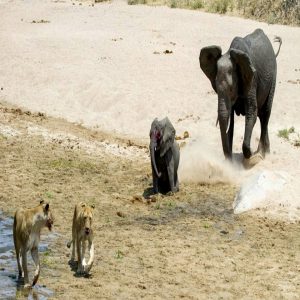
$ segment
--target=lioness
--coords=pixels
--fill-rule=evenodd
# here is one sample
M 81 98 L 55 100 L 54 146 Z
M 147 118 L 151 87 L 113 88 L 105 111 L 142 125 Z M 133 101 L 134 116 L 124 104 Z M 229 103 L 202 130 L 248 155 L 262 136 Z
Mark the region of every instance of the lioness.
M 29 209 L 25 209 L 21 208 L 16 211 L 14 218 L 13 231 L 13 235 L 16 254 L 19 274 L 20 278 L 24 273 L 24 282 L 25 288 L 27 288 L 35 285 L 39 277 L 40 271 L 40 264 L 39 260 L 38 247 L 40 239 L 40 232 L 43 227 L 48 227 L 49 230 L 51 230 L 53 224 L 53 220 L 51 210 L 50 212 L 49 204 L 41 200 L 39 205 L 33 208 Z M 29 282 L 27 264 L 27 251 L 31 250 L 30 251 L 36 268 L 35 273 L 32 284 L 30 286 Z M 21 266 L 20 260 L 22 260 L 22 264 Z
M 72 241 L 68 242 L 67 247 L 70 248 L 72 242 L 72 250 L 71 261 L 75 262 L 75 249 L 76 247 L 78 260 L 77 273 L 79 274 L 88 273 L 93 265 L 94 259 L 94 251 L 93 234 L 92 225 L 93 213 L 94 205 L 90 206 L 83 202 L 80 202 L 75 206 L 73 218 L 72 233 Z M 85 259 L 86 241 L 88 241 L 89 249 L 89 260 L 86 265 Z

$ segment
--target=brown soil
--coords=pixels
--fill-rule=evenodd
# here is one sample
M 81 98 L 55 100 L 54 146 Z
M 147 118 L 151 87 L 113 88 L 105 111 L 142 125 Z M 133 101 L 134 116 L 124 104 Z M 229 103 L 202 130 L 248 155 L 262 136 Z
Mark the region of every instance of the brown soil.
M 300 225 L 259 217 L 249 214 L 233 215 L 231 206 L 235 192 L 235 186 L 219 184 L 211 185 L 182 183 L 180 192 L 174 195 L 153 197 L 147 200 L 143 195 L 148 195 L 151 187 L 150 163 L 142 156 L 125 156 L 106 153 L 88 153 L 84 147 L 66 139 L 46 139 L 40 135 L 28 134 L 28 126 L 39 126 L 50 132 L 67 132 L 90 143 L 106 141 L 108 147 L 113 142 L 124 148 L 144 152 L 132 142 L 125 141 L 41 114 L 34 114 L 10 107 L 2 103 L 0 107 L 1 124 L 6 127 L 6 134 L 0 132 L 0 162 L 2 169 L 0 176 L 0 209 L 10 216 L 20 206 L 33 207 L 41 197 L 49 201 L 55 215 L 54 230 L 60 235 L 51 245 L 46 257 L 42 258 L 40 284 L 45 285 L 55 293 L 53 299 L 152 299 L 175 299 L 179 298 L 198 299 L 297 299 L 300 292 L 299 268 Z M 82 200 L 96 205 L 94 220 L 96 260 L 89 277 L 76 277 L 68 264 L 70 252 L 66 245 L 71 235 L 72 214 L 75 203 Z M 8 129 L 14 130 L 19 134 L 8 133 Z

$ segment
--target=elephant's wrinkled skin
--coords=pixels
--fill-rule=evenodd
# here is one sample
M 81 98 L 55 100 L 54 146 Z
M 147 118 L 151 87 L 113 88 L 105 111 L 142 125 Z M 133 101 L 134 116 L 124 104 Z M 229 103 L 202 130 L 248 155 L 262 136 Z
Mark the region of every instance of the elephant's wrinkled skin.
M 251 158 L 250 142 L 253 128 L 258 115 L 261 125 L 261 132 L 259 144 L 257 151 L 264 157 L 270 150 L 270 146 L 268 132 L 268 126 L 276 84 L 277 65 L 276 60 L 281 45 L 281 39 L 277 36 L 276 41 L 280 42 L 280 45 L 276 55 L 268 38 L 261 29 L 257 29 L 252 33 L 243 38 L 239 37 L 235 37 L 232 42 L 228 51 L 223 55 L 220 47 L 216 46 L 203 47 L 201 50 L 199 59 L 201 68 L 206 75 L 210 80 L 213 88 L 218 95 L 218 119 L 220 127 L 223 151 L 226 158 L 232 159 L 232 146 L 234 127 L 234 113 L 245 116 L 245 126 L 243 146 L 243 154 L 246 159 Z
M 180 154 L 179 147 L 175 139 L 175 130 L 173 126 L 167 117 L 159 121 L 157 117 L 152 123 L 150 131 L 150 146 L 149 144 L 151 158 L 151 162 L 153 182 L 153 190 L 155 194 L 159 192 L 164 193 L 173 192 L 177 192 L 179 189 L 179 185 L 177 172 L 179 164 Z

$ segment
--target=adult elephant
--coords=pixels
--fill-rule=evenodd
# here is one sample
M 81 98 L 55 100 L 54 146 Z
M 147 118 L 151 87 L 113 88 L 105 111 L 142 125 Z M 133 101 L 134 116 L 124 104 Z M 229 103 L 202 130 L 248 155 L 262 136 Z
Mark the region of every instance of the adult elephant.
M 201 68 L 211 82 L 213 88 L 218 95 L 218 119 L 220 127 L 223 151 L 226 158 L 232 159 L 232 147 L 234 127 L 234 113 L 245 116 L 245 128 L 243 144 L 242 148 L 245 159 L 251 158 L 252 154 L 250 147 L 250 142 L 253 128 L 258 115 L 261 125 L 261 132 L 259 144 L 257 151 L 265 158 L 265 153 L 270 153 L 270 146 L 268 132 L 268 124 L 271 112 L 272 104 L 275 90 L 277 69 L 276 58 L 280 50 L 282 39 L 278 37 L 274 40 L 280 43 L 277 53 L 275 54 L 270 41 L 261 29 L 256 29 L 254 32 L 244 37 L 235 37 L 232 42 L 228 51 L 222 55 L 222 49 L 218 46 L 211 46 L 202 48 L 199 59 Z

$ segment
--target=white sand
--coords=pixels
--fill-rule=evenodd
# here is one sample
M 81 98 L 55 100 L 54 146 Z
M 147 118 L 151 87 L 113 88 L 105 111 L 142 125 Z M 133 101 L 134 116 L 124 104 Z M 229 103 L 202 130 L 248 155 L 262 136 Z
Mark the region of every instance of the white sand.
M 181 164 L 181 180 L 188 180 L 193 175 L 194 180 L 218 180 L 218 175 L 224 181 L 228 180 L 241 182 L 255 172 L 266 169 L 287 172 L 293 179 L 280 202 L 285 202 L 284 212 L 300 219 L 299 157 L 300 149 L 277 137 L 277 130 L 294 126 L 298 134 L 300 130 L 300 84 L 295 82 L 300 79 L 300 28 L 267 24 L 245 19 L 163 7 L 129 6 L 124 2 L 101 3 L 91 7 L 89 2 L 73 5 L 71 1 L 0 1 L 0 88 L 0 99 L 36 111 L 40 111 L 91 127 L 136 138 L 147 144 L 150 125 L 154 118 L 168 115 L 180 136 L 187 129 L 195 143 L 183 148 Z M 198 59 L 200 47 L 217 43 L 226 52 L 233 37 L 246 35 L 260 26 L 272 40 L 276 34 L 282 37 L 283 43 L 278 59 L 278 75 L 277 86 L 269 128 L 272 154 L 250 171 L 244 171 L 224 165 L 219 129 L 215 127 L 217 100 L 208 80 L 200 69 Z M 234 152 L 241 153 L 244 124 L 244 120 L 241 116 L 235 123 Z M 256 149 L 259 132 L 258 121 L 251 141 Z M 43 19 L 51 23 L 31 23 Z M 276 207 L 269 209 L 277 212 L 279 203 L 275 201 Z M 166 49 L 173 50 L 172 54 L 163 54 Z M 274 44 L 275 52 L 279 44 Z

